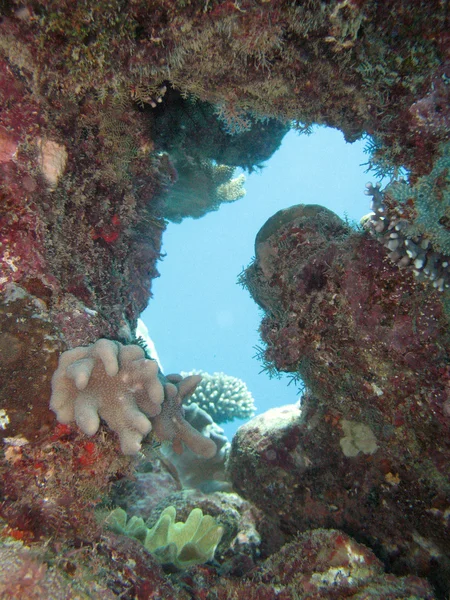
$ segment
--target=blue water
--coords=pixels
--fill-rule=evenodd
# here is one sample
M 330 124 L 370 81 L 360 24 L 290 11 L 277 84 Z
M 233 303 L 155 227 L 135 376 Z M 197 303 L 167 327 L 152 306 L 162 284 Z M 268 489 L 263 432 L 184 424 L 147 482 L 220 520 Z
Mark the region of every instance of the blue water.
M 323 204 L 341 216 L 357 221 L 370 210 L 368 198 L 364 194 L 365 182 L 376 179 L 365 173 L 367 158 L 362 140 L 348 145 L 340 132 L 327 128 L 316 128 L 311 136 L 300 135 L 292 131 L 285 136 L 281 147 L 267 163 L 262 171 L 247 176 L 245 197 L 231 204 L 222 204 L 219 210 L 198 220 L 186 219 L 180 224 L 170 224 L 164 235 L 163 251 L 168 255 L 159 265 L 161 277 L 153 282 L 153 297 L 143 317 L 157 348 L 165 373 L 195 370 L 211 372 L 221 371 L 244 380 L 252 393 L 259 413 L 272 407 L 296 402 L 300 395 L 293 385 L 288 386 L 289 376 L 283 375 L 279 381 L 261 373 L 262 365 L 255 357 L 255 346 L 261 345 L 257 332 L 262 314 L 247 292 L 236 284 L 238 274 L 251 260 L 254 254 L 254 239 L 259 229 L 269 217 L 279 210 L 301 202 Z M 234 421 L 223 426 L 230 439 L 242 421 Z

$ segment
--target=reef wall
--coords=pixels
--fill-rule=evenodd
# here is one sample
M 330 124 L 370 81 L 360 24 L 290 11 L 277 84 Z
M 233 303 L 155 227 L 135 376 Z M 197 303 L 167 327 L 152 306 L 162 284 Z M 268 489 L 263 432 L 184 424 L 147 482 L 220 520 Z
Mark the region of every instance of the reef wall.
M 229 467 L 235 489 L 270 514 L 277 514 L 285 532 L 312 527 L 338 527 L 374 548 L 394 572 L 420 572 L 446 588 L 450 575 L 447 511 L 450 499 L 449 473 L 450 443 L 450 387 L 448 318 L 442 307 L 443 293 L 416 279 L 410 270 L 393 264 L 382 245 L 366 232 L 354 232 L 330 210 L 314 205 L 297 205 L 273 215 L 256 236 L 254 263 L 242 274 L 242 281 L 265 312 L 260 331 L 265 346 L 262 358 L 266 368 L 290 373 L 307 384 L 301 406 L 272 410 L 241 427 L 233 440 Z

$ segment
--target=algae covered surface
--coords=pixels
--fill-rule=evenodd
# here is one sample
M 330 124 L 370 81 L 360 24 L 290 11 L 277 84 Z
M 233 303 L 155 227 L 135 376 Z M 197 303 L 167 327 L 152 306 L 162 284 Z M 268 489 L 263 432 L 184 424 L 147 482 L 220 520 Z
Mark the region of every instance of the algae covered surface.
M 449 306 L 450 227 L 449 120 L 450 63 L 449 8 L 445 1 L 344 0 L 294 2 L 285 0 L 98 1 L 0 1 L 0 432 L 0 553 L 5 575 L 0 575 L 0 597 L 217 599 L 364 598 L 447 598 L 450 591 L 450 415 Z M 242 382 L 225 373 L 185 375 L 165 373 L 137 328 L 139 318 L 150 301 L 167 223 L 202 217 L 228 203 L 242 201 L 246 174 L 264 167 L 290 129 L 309 134 L 316 124 L 339 129 L 348 143 L 366 139 L 372 180 L 366 191 L 373 212 L 356 228 L 322 206 L 301 204 L 281 209 L 261 228 L 239 281 L 261 309 L 259 358 L 266 373 L 288 373 L 303 392 L 300 404 L 275 408 L 250 420 L 254 405 Z M 169 506 L 173 529 L 200 513 L 213 530 L 194 565 L 179 559 L 174 571 L 126 531 L 109 531 L 106 516 L 115 510 L 153 529 Z M 240 415 L 250 419 L 229 443 L 214 419 L 223 422 Z M 387 185 L 376 185 L 383 175 L 391 179 Z

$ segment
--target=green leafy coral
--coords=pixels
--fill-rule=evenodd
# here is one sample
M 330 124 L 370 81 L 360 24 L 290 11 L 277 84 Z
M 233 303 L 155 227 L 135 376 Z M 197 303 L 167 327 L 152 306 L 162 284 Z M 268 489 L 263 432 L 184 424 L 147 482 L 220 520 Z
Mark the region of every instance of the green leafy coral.
M 110 513 L 106 520 L 108 527 L 115 532 L 132 537 L 142 542 L 147 550 L 163 565 L 173 566 L 181 570 L 186 569 L 194 565 L 204 563 L 212 559 L 223 534 L 223 529 L 211 515 L 204 515 L 200 508 L 193 509 L 185 522 L 176 522 L 176 508 L 170 505 L 161 514 L 157 522 L 152 528 L 148 528 L 142 518 L 134 516 L 129 519 L 125 510 L 117 508 Z

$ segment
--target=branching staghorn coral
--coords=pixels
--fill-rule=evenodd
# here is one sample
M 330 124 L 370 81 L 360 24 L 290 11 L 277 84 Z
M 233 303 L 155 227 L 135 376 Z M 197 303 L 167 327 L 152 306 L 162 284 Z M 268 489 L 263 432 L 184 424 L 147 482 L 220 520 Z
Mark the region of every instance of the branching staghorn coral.
M 146 359 L 142 347 L 133 344 L 125 346 L 112 340 L 100 339 L 91 345 L 66 351 L 60 356 L 59 365 L 52 379 L 52 392 L 50 406 L 61 423 L 67 424 L 75 421 L 82 431 L 88 435 L 93 435 L 98 430 L 101 418 L 118 434 L 123 453 L 131 455 L 139 452 L 143 438 L 152 430 L 159 441 L 171 441 L 175 452 L 183 452 L 183 441 L 193 452 L 209 458 L 215 455 L 216 447 L 213 441 L 202 436 L 185 420 L 182 405 L 183 399 L 193 392 L 199 381 L 199 377 L 178 377 L 171 381 L 167 380 L 160 374 L 156 361 Z
M 189 373 L 181 373 L 185 376 L 192 375 L 200 375 L 202 379 L 196 389 L 185 404 L 195 403 L 209 414 L 216 423 L 223 423 L 231 421 L 237 418 L 242 419 L 253 417 L 255 410 L 254 400 L 244 381 L 240 379 L 221 372 L 216 372 L 212 374 L 201 371 L 193 371 Z
M 191 511 L 185 523 L 175 522 L 176 510 L 173 506 L 169 506 L 161 514 L 157 522 L 151 529 L 147 527 L 143 519 L 135 516 L 128 520 L 127 514 L 122 508 L 117 508 L 110 513 L 106 520 L 107 525 L 115 532 L 133 537 L 142 542 L 147 550 L 163 565 L 170 565 L 182 570 L 194 565 L 206 562 L 214 557 L 215 551 L 223 533 L 223 527 L 219 526 L 213 517 L 209 515 L 203 515 L 201 508 L 196 508 Z

